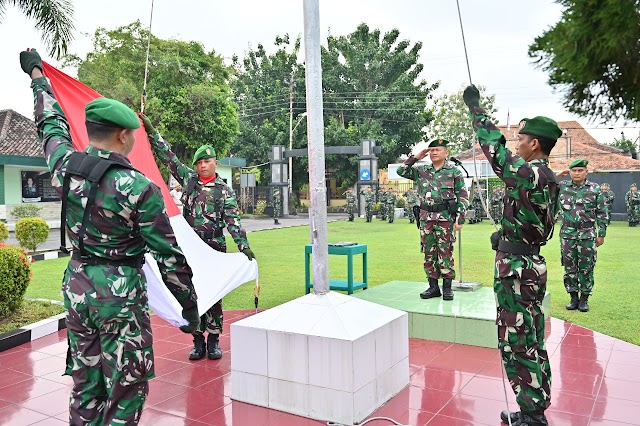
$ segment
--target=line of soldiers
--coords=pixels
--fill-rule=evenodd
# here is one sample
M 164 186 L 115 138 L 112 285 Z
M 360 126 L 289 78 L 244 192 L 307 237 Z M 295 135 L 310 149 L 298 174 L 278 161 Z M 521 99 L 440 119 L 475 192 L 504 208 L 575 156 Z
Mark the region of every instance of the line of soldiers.
M 637 186 L 634 182 L 630 187 L 629 191 L 625 194 L 625 202 L 627 207 L 628 221 L 630 227 L 636 227 L 640 221 L 640 194 L 638 191 Z

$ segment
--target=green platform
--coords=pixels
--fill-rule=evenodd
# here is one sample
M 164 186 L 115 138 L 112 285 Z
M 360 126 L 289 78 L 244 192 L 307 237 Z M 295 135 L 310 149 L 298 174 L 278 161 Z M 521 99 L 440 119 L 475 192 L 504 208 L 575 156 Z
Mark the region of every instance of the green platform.
M 408 312 L 410 337 L 493 348 L 497 347 L 497 332 L 495 323 L 496 311 L 493 289 L 489 287 L 483 287 L 473 292 L 466 292 L 458 291 L 454 292 L 454 301 L 444 301 L 440 298 L 424 300 L 419 298 L 419 293 L 425 290 L 425 282 L 393 281 L 353 294 L 355 297 Z M 550 315 L 550 295 L 547 291 L 543 305 L 546 315 Z

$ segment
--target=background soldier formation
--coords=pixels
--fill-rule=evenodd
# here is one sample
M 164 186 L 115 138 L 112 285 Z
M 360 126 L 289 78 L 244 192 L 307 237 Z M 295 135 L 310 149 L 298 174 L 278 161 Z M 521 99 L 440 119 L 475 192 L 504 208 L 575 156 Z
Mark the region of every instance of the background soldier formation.
M 503 187 L 495 186 L 492 191 L 490 198 L 490 202 L 491 208 L 490 212 L 493 219 L 496 223 L 500 223 L 502 219 L 502 213 L 504 206 L 503 200 L 505 195 Z
M 409 189 L 404 195 L 407 201 L 407 206 L 409 221 L 412 225 L 416 219 L 413 208 L 414 206 L 419 205 L 419 200 L 418 195 L 414 189 Z
M 560 202 L 559 200 L 562 223 L 560 234 L 561 252 L 561 260 L 564 267 L 564 286 L 571 297 L 570 303 L 565 307 L 569 310 L 578 309 L 583 312 L 589 311 L 588 298 L 592 293 L 594 284 L 594 269 L 596 261 L 597 247 L 603 244 L 609 219 L 604 196 L 598 185 L 586 179 L 588 160 L 577 159 L 569 165 L 569 171 L 562 172 L 558 176 L 563 176 L 569 173 L 572 181 L 561 181 Z
M 273 191 L 273 214 L 274 222 L 275 226 L 280 224 L 278 220 L 282 206 L 282 198 L 281 194 L 280 189 L 279 187 L 275 187 Z
M 72 147 L 69 124 L 48 83 L 42 74 L 42 62 L 36 50 L 20 53 L 21 68 L 31 77 L 35 104 L 35 121 L 56 192 L 66 203 L 64 226 L 74 249 L 62 281 L 68 340 L 68 350 L 65 374 L 72 376 L 73 382 L 70 399 L 69 423 L 73 425 L 88 424 L 137 424 L 149 389 L 148 380 L 154 377 L 154 362 L 151 329 L 145 277 L 141 270 L 145 252 L 150 251 L 156 260 L 165 284 L 183 308 L 183 316 L 190 324 L 181 328 L 182 332 L 192 333 L 198 325 L 197 298 L 191 281 L 192 273 L 174 236 L 159 188 L 145 176 L 133 169 L 127 157 L 135 142 L 134 129 L 141 127 L 138 117 L 124 104 L 110 99 L 99 98 L 86 105 L 86 124 L 90 145 L 82 155 Z M 93 183 L 79 174 L 70 173 L 71 163 L 76 157 L 97 165 L 109 161 L 119 165 L 107 169 L 98 182 Z M 63 184 L 66 179 L 72 180 L 74 185 Z M 64 194 L 63 187 L 71 189 Z
M 349 189 L 342 194 L 346 196 L 347 206 L 348 221 L 354 221 L 354 217 L 356 212 L 356 196 L 353 190 L 354 189 Z
M 440 139 L 430 142 L 429 147 L 416 155 L 410 155 L 397 170 L 398 175 L 417 182 L 418 194 L 421 208 L 419 221 L 422 245 L 425 258 L 424 269 L 428 279 L 429 287 L 419 295 L 425 299 L 443 296 L 443 300 L 453 300 L 452 281 L 455 277 L 453 254 L 453 248 L 456 236 L 454 232 L 463 228 L 465 211 L 468 206 L 468 196 L 461 172 L 446 161 L 448 140 Z M 415 166 L 416 162 L 425 158 L 428 153 L 431 157 L 432 164 Z M 442 293 L 439 288 L 438 283 L 439 278 L 443 278 Z
M 371 187 L 367 187 L 359 193 L 364 197 L 365 207 L 365 214 L 366 222 L 371 222 L 373 214 L 374 194 Z
M 395 195 L 392 188 L 387 188 L 385 196 L 384 195 L 385 210 L 389 223 L 393 223 L 395 216 L 396 193 Z
M 640 220 L 640 194 L 637 190 L 637 186 L 634 182 L 630 187 L 629 191 L 625 194 L 625 202 L 627 207 L 628 221 L 630 227 L 636 227 Z
M 226 241 L 222 230 L 226 227 L 240 251 L 251 260 L 256 257 L 249 246 L 245 231 L 241 226 L 238 208 L 233 191 L 216 172 L 218 164 L 214 148 L 209 145 L 204 145 L 198 149 L 194 155 L 192 163 L 196 170 L 182 163 L 172 151 L 170 146 L 153 126 L 146 116 L 141 115 L 154 155 L 168 168 L 173 176 L 184 189 L 182 197 L 183 215 L 189 224 L 203 241 L 216 251 L 226 252 Z M 205 346 L 204 331 L 208 333 L 206 351 L 208 358 L 213 360 L 222 358 L 222 351 L 219 345 L 219 337 L 223 328 L 223 319 L 222 300 L 219 300 L 215 305 L 201 316 L 199 329 L 193 332 L 194 346 L 189 355 L 189 360 L 199 360 L 205 356 Z
M 472 201 L 470 205 L 470 209 L 473 210 L 473 217 L 468 220 L 470 224 L 480 223 L 484 215 L 484 211 L 483 204 L 481 196 L 477 190 L 473 197 Z M 476 188 L 476 184 L 474 180 L 474 188 Z

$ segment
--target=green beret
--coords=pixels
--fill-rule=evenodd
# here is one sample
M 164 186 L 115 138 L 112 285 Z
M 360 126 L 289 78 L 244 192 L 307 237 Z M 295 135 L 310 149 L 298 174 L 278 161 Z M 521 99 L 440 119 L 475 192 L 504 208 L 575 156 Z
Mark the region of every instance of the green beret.
M 586 168 L 589 162 L 587 161 L 589 160 L 581 159 L 577 159 L 575 160 L 569 164 L 569 169 L 571 169 L 577 167 L 582 167 Z
M 214 148 L 210 145 L 203 145 L 198 149 L 194 155 L 193 160 L 193 165 L 195 165 L 197 161 L 201 159 L 212 158 L 216 158 L 216 154 Z
M 126 105 L 116 100 L 105 98 L 97 98 L 87 104 L 85 108 L 86 121 L 104 125 L 111 127 L 129 129 L 136 129 L 140 127 L 140 120 L 136 114 Z
M 442 147 L 446 147 L 448 144 L 450 142 L 444 139 L 437 139 L 435 140 L 434 140 L 429 143 L 429 147 L 437 147 L 441 146 Z
M 519 133 L 524 134 L 543 137 L 555 141 L 562 135 L 562 131 L 557 124 L 557 122 L 547 117 L 542 116 L 538 116 L 530 119 L 527 118 L 520 120 Z

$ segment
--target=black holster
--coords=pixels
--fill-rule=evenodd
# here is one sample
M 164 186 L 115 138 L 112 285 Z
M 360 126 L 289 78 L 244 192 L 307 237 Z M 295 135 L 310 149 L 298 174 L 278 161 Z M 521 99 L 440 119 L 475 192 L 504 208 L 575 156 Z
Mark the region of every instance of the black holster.
M 494 251 L 498 251 L 499 242 L 502 236 L 502 230 L 499 230 L 491 234 L 490 238 L 491 246 Z

